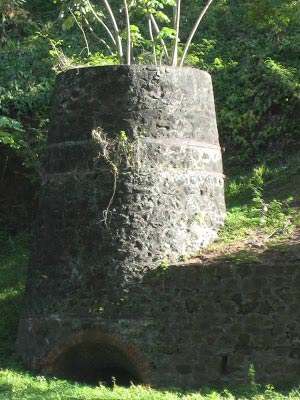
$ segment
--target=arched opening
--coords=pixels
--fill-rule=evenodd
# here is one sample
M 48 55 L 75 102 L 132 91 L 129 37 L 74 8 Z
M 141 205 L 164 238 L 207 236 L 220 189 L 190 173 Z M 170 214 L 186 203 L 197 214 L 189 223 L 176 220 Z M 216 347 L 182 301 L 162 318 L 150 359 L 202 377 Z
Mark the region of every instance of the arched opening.
M 133 346 L 127 343 L 121 341 L 113 335 L 88 333 L 71 340 L 62 345 L 58 351 L 52 354 L 48 360 L 46 369 L 48 373 L 59 378 L 71 380 L 94 385 L 101 383 L 107 386 L 112 386 L 114 382 L 118 385 L 123 386 L 130 386 L 131 383 L 137 384 L 148 383 L 145 373 L 146 364 L 141 358 L 139 351 Z

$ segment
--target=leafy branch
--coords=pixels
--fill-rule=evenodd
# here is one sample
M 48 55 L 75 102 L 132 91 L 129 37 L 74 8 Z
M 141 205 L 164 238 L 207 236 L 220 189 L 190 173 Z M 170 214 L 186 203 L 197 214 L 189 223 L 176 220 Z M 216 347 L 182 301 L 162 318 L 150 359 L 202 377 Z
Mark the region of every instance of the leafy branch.
M 133 56 L 138 52 L 144 51 L 146 45 L 152 55 L 154 64 L 158 65 L 158 55 L 161 55 L 159 61 L 172 66 L 183 66 L 186 57 L 195 34 L 202 20 L 213 0 L 208 0 L 196 20 L 184 46 L 180 42 L 180 34 L 181 0 L 123 0 L 119 7 L 118 14 L 113 8 L 112 0 L 103 0 L 97 4 L 93 4 L 91 0 L 74 0 L 69 2 L 67 12 L 71 14 L 65 18 L 63 25 L 63 29 L 69 29 L 76 24 L 82 33 L 88 55 L 90 55 L 90 47 L 88 43 L 87 33 L 92 35 L 109 50 L 111 55 L 113 50 L 117 53 L 118 63 L 130 65 L 131 63 L 141 59 L 141 56 Z M 168 16 L 168 7 L 173 7 L 173 22 Z M 93 26 L 94 23 L 98 23 L 103 32 L 99 33 Z M 111 42 L 110 46 L 101 34 L 105 34 Z M 183 51 L 181 56 L 178 54 L 183 46 Z M 88 28 L 88 33 L 84 29 L 84 25 Z M 61 15 L 66 15 L 63 11 Z

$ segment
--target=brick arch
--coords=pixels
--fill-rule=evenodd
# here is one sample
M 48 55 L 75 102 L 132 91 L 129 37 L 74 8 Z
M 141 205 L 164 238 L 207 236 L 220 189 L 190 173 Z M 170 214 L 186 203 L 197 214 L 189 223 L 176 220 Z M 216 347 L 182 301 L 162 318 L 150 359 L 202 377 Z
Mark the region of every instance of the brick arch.
M 101 353 L 101 349 L 112 357 L 115 364 L 126 371 L 126 370 L 137 378 L 137 383 L 146 384 L 151 384 L 151 378 L 150 366 L 140 350 L 136 346 L 114 334 L 107 333 L 97 330 L 85 330 L 76 333 L 70 336 L 58 345 L 54 350 L 50 352 L 41 360 L 42 372 L 44 374 L 67 378 L 69 377 L 63 375 L 63 371 L 59 371 L 59 365 L 62 359 L 78 349 L 87 349 L 98 351 Z M 95 353 L 90 355 L 95 357 Z M 99 359 L 99 363 L 101 364 L 101 360 Z M 119 366 L 118 363 L 118 356 L 119 358 Z

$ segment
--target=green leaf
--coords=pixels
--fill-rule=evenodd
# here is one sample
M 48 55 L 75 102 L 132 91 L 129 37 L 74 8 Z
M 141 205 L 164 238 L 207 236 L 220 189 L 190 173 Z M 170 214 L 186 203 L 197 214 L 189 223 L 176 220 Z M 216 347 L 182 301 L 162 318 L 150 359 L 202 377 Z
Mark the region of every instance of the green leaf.
M 10 119 L 6 117 L 2 116 L 4 117 L 0 117 L 0 127 L 8 127 L 10 122 Z
M 11 135 L 6 132 L 1 132 L 0 130 L 0 143 L 5 144 L 13 145 L 15 143 L 13 138 L 12 135 Z
M 0 116 L 0 128 L 6 128 L 16 130 L 14 131 L 24 132 L 24 130 L 22 124 L 18 121 L 5 116 Z
M 167 38 L 170 39 L 174 39 L 176 35 L 176 31 L 172 28 L 167 27 L 163 27 L 158 35 L 158 38 L 162 38 L 163 39 Z
M 68 30 L 74 26 L 75 22 L 74 18 L 72 17 L 74 16 L 68 16 L 64 21 L 62 24 L 62 28 L 64 32 L 65 31 Z
M 169 23 L 170 21 L 169 17 L 164 13 L 161 11 L 157 11 L 156 16 L 158 20 L 162 22 L 166 22 Z

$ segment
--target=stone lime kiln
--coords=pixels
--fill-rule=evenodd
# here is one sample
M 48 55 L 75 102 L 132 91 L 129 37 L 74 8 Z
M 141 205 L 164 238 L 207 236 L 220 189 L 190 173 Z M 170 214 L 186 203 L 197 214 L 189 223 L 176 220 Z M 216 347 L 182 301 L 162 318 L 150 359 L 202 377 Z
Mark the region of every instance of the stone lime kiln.
M 161 273 L 180 259 L 194 255 L 214 239 L 225 217 L 222 165 L 210 75 L 205 72 L 189 68 L 133 66 L 76 68 L 58 76 L 54 95 L 45 169 L 45 181 L 41 196 L 22 315 L 19 326 L 18 351 L 25 363 L 32 369 L 59 376 L 91 382 L 110 381 L 114 375 L 119 383 L 132 381 L 162 385 L 197 385 L 189 375 L 179 370 L 172 372 L 164 367 L 167 362 L 172 363 L 172 350 L 160 357 L 162 345 L 170 346 L 170 338 L 161 329 L 164 324 L 161 306 L 169 301 L 170 292 L 148 289 L 161 286 Z M 180 357 L 189 357 L 188 352 Z

